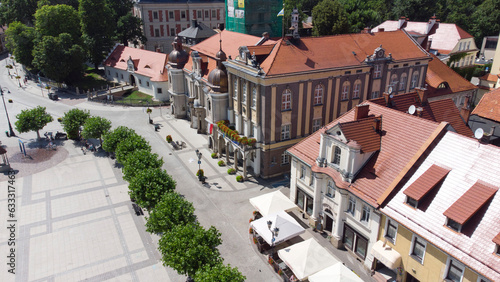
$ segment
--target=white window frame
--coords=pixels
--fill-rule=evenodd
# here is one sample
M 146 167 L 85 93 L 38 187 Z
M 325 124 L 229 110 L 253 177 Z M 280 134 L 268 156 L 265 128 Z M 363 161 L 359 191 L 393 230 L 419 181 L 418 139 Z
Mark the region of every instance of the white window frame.
M 387 217 L 386 218 L 386 219 L 384 231 L 384 238 L 385 238 L 390 241 L 395 245 L 398 232 L 399 224 L 397 223 L 398 222 Z M 391 226 L 395 226 L 394 238 L 389 237 L 388 235 L 389 225 L 391 222 Z
M 288 154 L 285 153 L 287 152 L 283 152 L 283 154 L 281 156 L 281 165 L 286 165 L 290 163 L 290 158 Z
M 397 74 L 393 74 L 391 78 L 391 80 L 390 85 L 394 87 L 396 87 L 398 82 L 397 80 L 398 78 Z
M 452 264 L 458 268 L 459 269 L 461 269 L 461 276 L 459 281 L 463 281 L 465 269 L 465 265 L 460 262 L 454 258 L 448 257 L 445 270 L 443 279 L 446 281 L 454 281 L 450 279 L 448 279 L 448 275 Z
M 257 88 L 258 87 L 254 86 L 252 88 L 252 98 L 251 107 L 255 109 L 256 108 L 257 100 Z
M 299 178 L 302 180 L 306 179 L 305 178 L 306 173 L 306 169 L 304 165 L 301 165 L 300 167 L 300 171 Z
M 322 84 L 318 84 L 315 88 L 314 97 L 314 105 L 319 105 L 323 103 L 323 95 L 324 91 L 323 86 Z
M 402 73 L 404 74 L 401 74 L 401 80 L 399 84 L 399 91 L 405 90 L 406 89 L 407 77 L 406 73 Z
M 290 124 L 286 124 L 281 126 L 281 141 L 283 141 L 291 139 L 290 136 Z
M 371 94 L 371 99 L 379 98 L 380 96 L 379 91 L 373 91 Z
M 356 198 L 352 196 L 349 196 L 349 199 L 348 208 L 346 212 L 351 214 L 353 216 L 355 215 L 356 203 Z
M 242 104 L 246 104 L 247 98 L 247 84 L 248 83 L 244 82 L 242 84 Z
M 170 11 L 168 12 L 169 20 L 175 20 L 175 16 L 174 11 Z
M 202 13 L 202 11 L 201 10 L 197 10 L 197 19 L 202 19 L 203 18 Z
M 426 253 L 427 241 L 421 238 L 420 236 L 413 234 L 411 244 L 409 256 L 413 258 L 415 260 L 422 264 L 424 263 L 425 255 Z M 423 253 L 421 258 L 417 257 L 419 256 L 414 255 L 414 250 L 416 245 L 423 245 Z
M 309 185 L 312 187 L 314 187 L 315 179 L 314 174 L 315 173 L 311 172 L 310 181 Z
M 362 210 L 360 221 L 363 222 L 368 223 L 370 220 L 371 212 L 371 208 L 367 205 L 363 205 Z
M 328 180 L 327 182 L 326 191 L 325 195 L 330 198 L 334 199 L 335 197 L 336 190 L 332 180 Z
M 417 85 L 419 77 L 419 73 L 420 72 L 416 71 L 412 74 L 411 87 L 411 89 L 415 89 L 413 88 L 417 87 Z
M 353 99 L 361 97 L 359 96 L 360 92 L 361 84 L 362 83 L 358 82 L 354 84 L 353 93 L 353 97 L 352 97 Z
M 284 111 L 291 110 L 291 90 L 289 89 L 285 89 L 282 94 L 281 105 L 281 110 Z
M 238 80 L 235 76 L 233 83 L 233 97 L 236 101 L 238 98 Z
M 211 10 L 211 13 L 212 19 L 217 17 L 217 15 L 216 10 Z
M 338 146 L 334 146 L 333 153 L 332 162 L 333 164 L 338 166 L 340 165 L 342 152 L 341 148 Z
M 349 82 L 344 82 L 343 86 L 342 87 L 341 100 L 348 100 L 349 98 L 349 94 L 350 86 Z
M 375 64 L 374 67 L 374 78 L 380 78 L 381 76 L 382 70 L 382 66 L 379 64 Z
M 158 19 L 158 11 L 153 11 L 153 19 L 156 20 Z
M 320 118 L 316 119 L 313 119 L 313 123 L 312 128 L 313 132 L 314 132 L 320 129 L 321 127 L 322 119 Z

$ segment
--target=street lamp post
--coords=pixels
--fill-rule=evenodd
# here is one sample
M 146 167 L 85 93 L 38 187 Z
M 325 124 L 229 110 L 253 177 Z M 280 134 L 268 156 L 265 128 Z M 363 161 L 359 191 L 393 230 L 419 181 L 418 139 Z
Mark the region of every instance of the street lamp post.
M 276 227 L 272 229 L 272 223 L 274 223 L 270 220 L 268 221 L 267 222 L 268 228 L 270 231 L 272 235 L 272 244 L 271 257 L 274 253 L 274 248 L 276 239 L 278 236 L 279 232 L 279 228 Z
M 198 176 L 199 180 L 203 183 L 205 182 L 205 178 L 203 174 L 201 172 L 201 163 L 202 153 L 197 149 L 195 152 L 198 158 L 198 163 L 199 167 L 198 172 Z
M 10 136 L 16 136 L 14 132 L 11 124 L 10 121 L 7 110 L 4 98 L 3 88 L 1 86 L 0 88 L 0 93 L 2 97 L 2 99 L 4 106 L 6 114 L 9 127 L 10 133 L 9 137 Z M 10 93 L 9 89 L 8 91 L 7 89 L 8 93 Z

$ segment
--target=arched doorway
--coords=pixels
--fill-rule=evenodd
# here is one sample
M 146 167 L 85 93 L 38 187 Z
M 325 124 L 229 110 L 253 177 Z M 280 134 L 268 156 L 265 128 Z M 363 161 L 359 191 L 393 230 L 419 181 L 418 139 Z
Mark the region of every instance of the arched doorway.
M 130 85 L 134 86 L 136 85 L 135 78 L 132 74 L 130 74 L 129 79 L 129 81 Z

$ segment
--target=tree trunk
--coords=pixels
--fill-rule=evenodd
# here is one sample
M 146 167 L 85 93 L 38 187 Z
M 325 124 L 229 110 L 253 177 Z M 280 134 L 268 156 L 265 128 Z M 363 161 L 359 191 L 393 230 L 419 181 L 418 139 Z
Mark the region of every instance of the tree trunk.
M 41 138 L 39 132 L 39 130 L 35 131 L 37 132 L 37 140 L 40 140 Z

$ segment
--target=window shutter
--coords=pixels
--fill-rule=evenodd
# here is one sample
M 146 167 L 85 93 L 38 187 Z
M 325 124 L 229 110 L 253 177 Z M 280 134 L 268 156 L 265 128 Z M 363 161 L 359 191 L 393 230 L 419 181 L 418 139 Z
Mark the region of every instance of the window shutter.
M 177 34 L 181 32 L 181 26 L 182 25 L 178 24 L 176 26 L 176 32 Z
M 175 21 L 180 21 L 180 10 L 175 10 Z
M 220 18 L 220 9 L 217 9 L 217 19 L 219 22 Z
M 196 10 L 193 10 L 193 19 L 197 19 Z
M 162 22 L 163 20 L 163 14 L 162 10 L 160 10 L 158 11 L 159 15 L 159 21 Z
M 151 37 L 154 37 L 154 28 L 151 24 L 150 29 L 150 33 Z
M 148 11 L 149 18 L 149 22 L 153 22 L 152 11 L 150 11 L 152 10 Z
M 165 10 L 165 21 L 168 22 L 169 20 L 168 14 L 168 10 Z
M 160 25 L 160 33 L 163 38 L 164 35 L 164 26 L 162 25 Z

